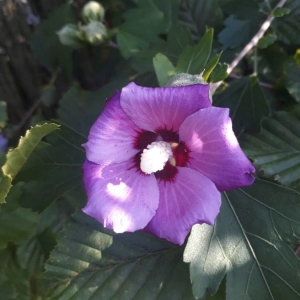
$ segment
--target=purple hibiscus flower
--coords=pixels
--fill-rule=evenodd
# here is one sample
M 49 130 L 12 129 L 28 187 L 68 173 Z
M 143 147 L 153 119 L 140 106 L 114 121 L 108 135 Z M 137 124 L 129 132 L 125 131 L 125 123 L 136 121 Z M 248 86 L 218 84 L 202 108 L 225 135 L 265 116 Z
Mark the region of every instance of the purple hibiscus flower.
M 176 87 L 154 88 L 140 87 L 132 82 L 107 101 L 105 108 L 90 130 L 88 141 L 85 145 L 87 159 L 84 165 L 84 184 L 88 198 L 88 202 L 83 211 L 117 233 L 142 229 L 177 244 L 182 244 L 193 224 L 200 223 L 213 224 L 221 206 L 221 197 L 220 192 L 252 184 L 254 180 L 252 174 L 255 170 L 240 148 L 232 129 L 232 125 L 228 108 L 212 107 L 209 97 L 209 86 L 202 84 Z

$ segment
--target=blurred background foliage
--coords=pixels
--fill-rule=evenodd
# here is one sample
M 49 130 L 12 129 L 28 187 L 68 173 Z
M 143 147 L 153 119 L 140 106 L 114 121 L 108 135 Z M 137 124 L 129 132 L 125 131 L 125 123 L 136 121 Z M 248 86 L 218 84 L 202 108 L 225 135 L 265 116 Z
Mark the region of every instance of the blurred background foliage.
M 89 129 L 102 110 L 106 99 L 131 80 L 140 85 L 153 87 L 166 84 L 172 75 L 182 72 L 202 75 L 207 83 L 221 83 L 214 96 L 213 105 L 230 108 L 235 131 L 245 151 L 257 168 L 257 177 L 300 191 L 300 6 L 300 0 L 287 0 L 283 8 L 274 9 L 278 1 L 270 0 L 101 0 L 102 12 L 83 11 L 88 0 L 0 0 L 0 166 L 3 166 L 0 176 L 0 202 L 7 202 L 0 207 L 0 297 L 6 300 L 13 299 L 120 299 L 126 288 L 134 294 L 132 285 L 123 288 L 112 281 L 98 289 L 103 276 L 109 278 L 114 266 L 125 260 L 139 260 L 138 268 L 152 270 L 151 266 L 159 261 L 166 262 L 160 268 L 161 274 L 170 274 L 160 295 L 149 296 L 150 291 L 159 290 L 159 284 L 149 277 L 135 287 L 143 287 L 136 298 L 129 295 L 123 299 L 195 299 L 189 282 L 188 265 L 182 262 L 183 249 L 148 236 L 120 237 L 119 244 L 102 255 L 100 251 L 110 244 L 113 234 L 79 213 L 70 219 L 70 215 L 84 205 L 85 197 L 81 182 L 81 168 L 85 155 L 80 145 L 85 142 Z M 258 31 L 269 16 L 275 17 L 265 34 L 230 73 L 226 72 L 228 66 Z M 20 137 L 32 126 L 53 119 L 61 126 L 56 130 L 57 125 L 38 125 L 28 132 L 15 151 L 6 156 L 7 149 L 17 146 Z M 134 274 L 132 265 L 119 267 L 118 279 Z M 93 256 L 80 257 L 87 246 L 95 248 L 104 243 Z M 297 229 L 292 239 L 290 231 L 287 240 L 290 248 L 297 249 Z M 209 299 L 225 299 L 225 284 L 223 280 L 219 293 Z M 295 294 L 271 299 L 300 299 L 299 291 L 294 286 Z M 89 269 L 83 265 L 94 262 L 99 269 Z M 141 244 L 147 248 L 146 254 L 136 250 Z M 61 241 L 49 260 L 45 263 L 57 242 Z M 119 245 L 127 254 L 114 252 Z M 220 281 L 215 287 L 206 291 L 211 294 L 216 291 Z M 101 268 L 107 268 L 108 273 L 104 276 Z M 62 231 L 63 225 L 68 221 L 69 225 Z M 116 296 L 106 296 L 113 290 Z M 257 191 L 255 198 L 263 199 Z M 286 203 L 292 202 L 293 194 Z M 63 245 L 64 238 L 70 242 Z M 11 163 L 12 158 L 19 163 Z M 202 295 L 194 290 L 194 295 Z M 109 256 L 115 256 L 111 262 Z M 82 271 L 82 277 L 76 277 Z M 78 238 L 73 234 L 79 232 Z

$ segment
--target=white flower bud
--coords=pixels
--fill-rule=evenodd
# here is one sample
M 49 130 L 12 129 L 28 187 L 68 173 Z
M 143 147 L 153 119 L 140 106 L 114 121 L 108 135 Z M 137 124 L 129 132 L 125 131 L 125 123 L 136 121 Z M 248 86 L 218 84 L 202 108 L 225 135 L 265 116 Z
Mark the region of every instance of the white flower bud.
M 84 5 L 82 12 L 82 16 L 83 20 L 87 23 L 94 21 L 103 21 L 105 13 L 105 11 L 102 5 L 99 3 L 95 1 L 91 1 Z
M 103 24 L 103 23 L 96 21 L 94 21 L 84 26 L 82 26 L 82 30 L 86 41 L 93 45 L 97 45 L 103 43 L 104 40 L 106 36 L 107 32 L 106 28 Z
M 80 32 L 78 28 L 75 24 L 67 24 L 61 29 L 57 32 L 58 35 L 61 43 L 64 45 L 76 47 L 80 47 L 81 45 L 79 35 L 80 37 Z

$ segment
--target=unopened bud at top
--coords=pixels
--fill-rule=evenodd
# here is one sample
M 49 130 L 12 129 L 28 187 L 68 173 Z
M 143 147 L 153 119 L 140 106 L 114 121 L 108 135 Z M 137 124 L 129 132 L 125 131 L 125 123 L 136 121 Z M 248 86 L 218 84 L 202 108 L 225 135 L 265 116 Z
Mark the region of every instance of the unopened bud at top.
M 83 20 L 87 23 L 94 21 L 103 21 L 105 13 L 105 11 L 102 5 L 99 3 L 95 1 L 91 1 L 84 5 L 82 12 L 82 16 Z

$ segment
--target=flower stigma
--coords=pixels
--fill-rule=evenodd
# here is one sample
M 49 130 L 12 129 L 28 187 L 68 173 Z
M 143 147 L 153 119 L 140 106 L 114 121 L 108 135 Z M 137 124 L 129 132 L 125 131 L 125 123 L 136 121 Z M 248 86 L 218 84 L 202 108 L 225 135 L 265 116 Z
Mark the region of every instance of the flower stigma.
M 145 148 L 142 153 L 141 156 L 140 165 L 140 169 L 146 174 L 150 174 L 163 170 L 164 167 L 169 159 L 172 158 L 172 149 L 170 143 L 162 141 L 155 141 L 148 145 L 146 150 Z

